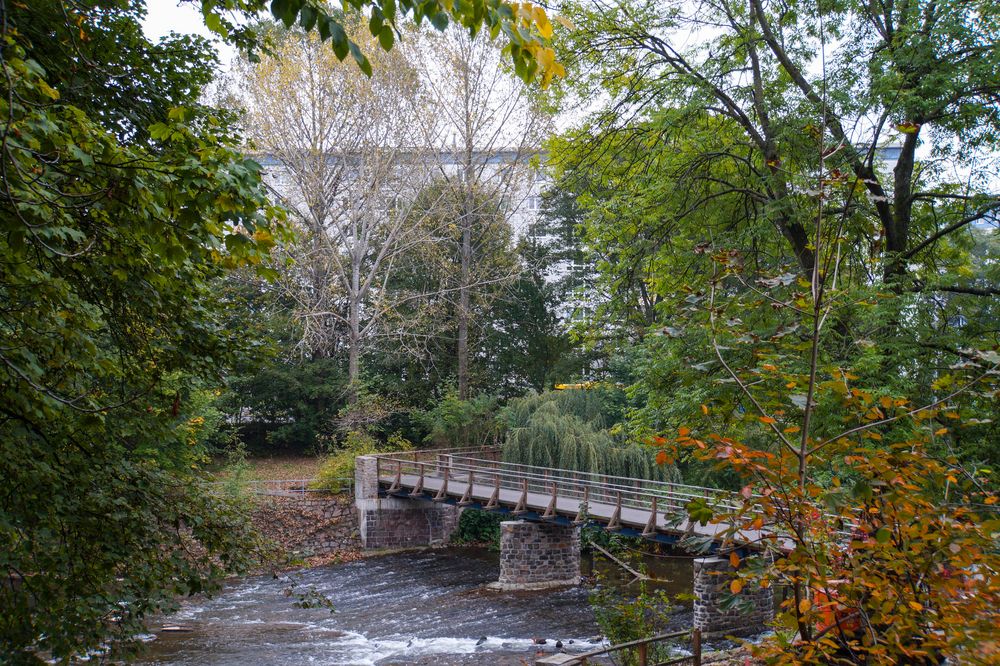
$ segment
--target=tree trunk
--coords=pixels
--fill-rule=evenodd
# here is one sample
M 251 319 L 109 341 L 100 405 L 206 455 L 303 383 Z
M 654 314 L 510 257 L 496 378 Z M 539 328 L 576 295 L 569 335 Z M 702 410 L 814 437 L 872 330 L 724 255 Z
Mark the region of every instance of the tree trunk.
M 357 259 L 352 259 L 352 286 L 349 301 L 349 361 L 348 374 L 349 384 L 347 397 L 349 404 L 353 404 L 357 401 L 358 393 L 358 383 L 360 367 L 360 290 L 360 267 Z
M 463 216 L 462 235 L 462 242 L 460 254 L 461 271 L 459 291 L 458 324 L 457 344 L 458 378 L 458 392 L 460 400 L 467 400 L 469 396 L 469 352 L 468 345 L 470 309 L 470 285 L 472 253 L 471 232 L 471 217 L 470 202 L 467 200 Z

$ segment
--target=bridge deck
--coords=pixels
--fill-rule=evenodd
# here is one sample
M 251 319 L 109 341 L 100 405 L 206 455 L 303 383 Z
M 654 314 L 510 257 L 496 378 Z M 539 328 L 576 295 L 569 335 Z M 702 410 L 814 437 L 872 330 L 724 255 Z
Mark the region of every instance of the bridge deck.
M 673 535 L 695 535 L 721 540 L 727 528 L 723 525 L 691 523 L 682 507 L 664 506 L 657 512 L 655 530 L 659 533 Z M 552 499 L 551 494 L 529 490 L 526 494 L 522 490 L 500 487 L 497 498 L 499 506 L 512 511 L 525 495 L 524 512 L 534 514 L 537 520 L 546 511 Z M 649 526 L 651 510 L 622 506 L 618 518 L 620 526 L 642 532 Z M 616 505 L 611 503 L 588 501 L 586 513 L 589 520 L 608 526 L 616 512 Z M 575 519 L 580 511 L 581 499 L 573 497 L 557 497 L 554 506 L 554 512 L 557 516 L 571 520 Z M 493 484 L 474 483 L 469 498 L 482 508 L 488 503 L 495 489 Z M 446 495 L 449 499 L 457 501 L 463 497 L 468 486 L 468 477 L 451 477 Z M 437 494 L 444 482 L 442 477 L 424 475 L 422 498 L 430 500 Z M 409 494 L 417 485 L 420 479 L 419 475 L 403 474 L 400 479 L 400 492 L 391 493 L 396 496 L 413 497 Z M 754 530 L 740 531 L 738 541 L 745 543 L 757 542 L 764 536 L 762 532 Z M 380 485 L 390 487 L 395 478 L 380 478 Z

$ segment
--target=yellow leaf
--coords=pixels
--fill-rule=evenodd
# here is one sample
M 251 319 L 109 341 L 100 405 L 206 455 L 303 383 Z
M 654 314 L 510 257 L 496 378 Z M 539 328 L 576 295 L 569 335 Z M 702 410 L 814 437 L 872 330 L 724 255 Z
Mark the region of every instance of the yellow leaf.
M 558 15 L 553 18 L 570 31 L 574 31 L 576 28 L 575 24 L 569 19 L 560 15 Z
M 706 404 L 701 404 L 701 408 L 702 412 L 705 416 L 709 414 L 709 409 Z
M 884 396 L 879 399 L 881 405 L 886 409 L 893 407 L 893 398 L 886 396 Z
M 919 603 L 915 601 L 910 601 L 909 603 L 908 601 L 908 606 L 915 611 L 921 611 L 923 610 L 923 606 Z
M 739 594 L 743 588 L 743 581 L 739 579 L 733 579 L 730 584 L 730 589 L 733 594 Z
M 800 614 L 805 614 L 811 609 L 812 605 L 810 599 L 803 598 L 798 605 L 798 610 Z
M 948 432 L 948 428 L 946 428 L 942 427 L 934 432 L 935 435 L 942 435 L 947 433 Z

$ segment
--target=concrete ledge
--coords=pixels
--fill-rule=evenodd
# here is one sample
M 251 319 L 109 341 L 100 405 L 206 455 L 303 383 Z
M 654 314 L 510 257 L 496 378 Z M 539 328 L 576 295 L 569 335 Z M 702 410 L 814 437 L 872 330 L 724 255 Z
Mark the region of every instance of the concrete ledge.
M 580 578 L 575 579 L 557 580 L 528 583 L 515 583 L 491 582 L 486 585 L 487 589 L 498 591 L 531 591 L 546 590 L 561 587 L 574 587 L 580 585 Z

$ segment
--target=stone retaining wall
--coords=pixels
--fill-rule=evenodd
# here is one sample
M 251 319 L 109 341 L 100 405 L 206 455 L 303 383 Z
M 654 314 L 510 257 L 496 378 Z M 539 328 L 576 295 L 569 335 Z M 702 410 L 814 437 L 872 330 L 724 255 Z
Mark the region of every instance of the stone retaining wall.
M 507 590 L 544 589 L 544 588 L 580 584 L 580 533 L 577 527 L 550 523 L 509 521 L 501 523 L 500 560 L 500 573 L 498 582 L 494 587 Z
M 735 603 L 727 608 L 723 607 L 725 600 L 733 595 L 729 587 L 733 576 L 733 570 L 728 559 L 712 557 L 694 559 L 694 626 L 706 634 L 724 634 L 738 636 L 747 636 L 762 633 L 774 616 L 774 599 L 773 588 L 748 585 L 736 596 L 741 603 Z
M 279 496 L 262 495 L 256 497 L 252 515 L 252 522 L 262 534 L 275 542 L 288 553 L 306 557 L 327 555 L 338 551 L 353 550 L 360 547 L 357 513 L 350 495 L 305 495 Z

